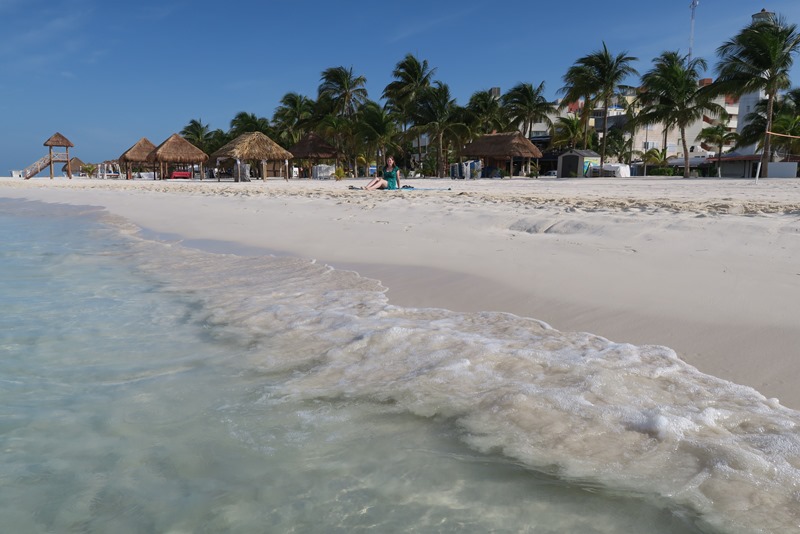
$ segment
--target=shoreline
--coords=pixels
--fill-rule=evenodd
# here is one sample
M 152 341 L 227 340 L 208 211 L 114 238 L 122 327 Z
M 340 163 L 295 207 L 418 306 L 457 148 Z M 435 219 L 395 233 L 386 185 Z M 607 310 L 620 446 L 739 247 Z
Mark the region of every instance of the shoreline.
M 755 388 L 768 397 L 777 397 L 784 406 L 800 410 L 800 395 L 791 384 L 800 371 L 796 355 L 800 335 L 800 179 L 759 180 L 697 179 L 452 180 L 412 179 L 403 182 L 417 187 L 452 188 L 448 191 L 367 192 L 346 190 L 360 181 L 269 180 L 265 183 L 165 182 L 65 179 L 27 181 L 0 178 L 0 197 L 100 206 L 150 232 L 186 240 L 187 245 L 208 249 L 217 245 L 239 253 L 276 252 L 304 257 L 381 280 L 392 304 L 408 307 L 436 307 L 462 311 L 501 311 L 542 320 L 560 331 L 588 331 L 618 342 L 665 345 L 702 372 Z

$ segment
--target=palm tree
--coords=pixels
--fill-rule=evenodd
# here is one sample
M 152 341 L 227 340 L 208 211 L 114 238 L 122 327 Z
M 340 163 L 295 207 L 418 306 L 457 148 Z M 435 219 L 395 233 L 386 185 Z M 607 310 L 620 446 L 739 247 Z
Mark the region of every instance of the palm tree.
M 431 86 L 436 68 L 430 68 L 427 60 L 420 61 L 412 54 L 407 54 L 401 61 L 397 63 L 392 73 L 394 80 L 385 87 L 382 96 L 386 101 L 391 111 L 397 113 L 405 124 L 409 124 L 415 104 L 424 90 Z
M 584 104 L 581 110 L 580 119 L 583 131 L 583 149 L 589 148 L 590 122 L 591 112 L 595 105 L 594 92 L 594 85 L 590 69 L 585 66 L 576 64 L 569 68 L 567 72 L 563 77 L 565 85 L 558 91 L 564 95 L 560 108 L 563 109 L 570 104 L 579 102 L 582 100 Z
M 623 97 L 621 101 L 623 105 L 625 112 L 626 123 L 624 127 L 625 132 L 629 133 L 629 138 L 627 142 L 629 151 L 626 159 L 628 164 L 632 163 L 633 157 L 635 140 L 637 131 L 641 124 L 639 118 L 641 110 L 641 103 L 638 98 L 636 98 L 629 100 Z
M 739 136 L 736 132 L 729 131 L 726 125 L 727 121 L 722 122 L 703 128 L 697 135 L 696 140 L 705 143 L 718 147 L 717 156 L 717 169 L 718 177 L 721 177 L 721 157 L 726 144 L 737 141 Z
M 752 112 L 746 115 L 743 120 L 745 125 L 738 134 L 740 134 L 736 144 L 737 147 L 755 145 L 762 149 L 765 138 L 765 133 L 767 130 L 767 100 L 761 100 L 755 106 Z M 792 116 L 800 114 L 800 88 L 795 88 L 780 96 L 775 101 L 773 107 L 773 122 L 778 122 L 779 116 L 786 115 Z M 778 128 L 774 124 L 773 129 L 779 133 Z
M 318 89 L 318 96 L 322 98 L 329 98 L 333 105 L 333 111 L 340 116 L 353 117 L 361 106 L 366 102 L 368 95 L 366 86 L 366 78 L 362 76 L 355 76 L 352 67 L 348 69 L 342 66 L 325 69 L 321 76 L 321 83 Z
M 555 106 L 544 97 L 544 81 L 535 88 L 531 83 L 521 83 L 515 86 L 501 97 L 502 104 L 511 123 L 516 129 L 522 126 L 522 132 L 526 137 L 530 137 L 533 125 L 538 122 L 543 122 L 549 126 L 553 125 L 550 115 L 556 112 Z
M 338 153 L 343 155 L 343 159 L 348 165 L 352 164 L 354 175 L 357 170 L 357 165 L 359 148 L 358 125 L 355 117 L 349 117 L 333 114 L 329 114 L 322 118 L 318 124 L 316 130 L 326 139 L 331 140 Z
M 270 136 L 271 130 L 269 120 L 263 117 L 259 117 L 252 113 L 241 111 L 230 121 L 230 133 L 233 139 L 244 133 L 253 132 L 260 132 Z
M 628 155 L 632 152 L 633 138 L 632 136 L 626 136 L 626 127 L 612 127 L 608 133 L 608 145 L 607 149 L 610 156 L 616 158 L 618 162 L 631 163 L 626 160 Z
M 372 101 L 368 101 L 361 109 L 357 126 L 357 130 L 364 142 L 375 155 L 378 165 L 385 159 L 389 150 L 395 151 L 398 146 L 396 142 L 397 131 L 396 124 L 392 119 L 387 109 Z
M 498 130 L 504 130 L 507 123 L 499 98 L 492 94 L 490 90 L 476 91 L 470 98 L 466 108 L 469 113 L 470 121 L 473 125 L 473 130 L 477 133 L 484 134 L 491 133 Z
M 660 149 L 656 148 L 651 148 L 642 154 L 642 159 L 644 166 L 643 172 L 646 177 L 647 173 L 647 168 L 648 164 L 660 167 L 666 166 L 669 158 L 667 154 L 667 148 Z
M 208 124 L 203 124 L 201 119 L 193 119 L 181 130 L 180 135 L 195 146 L 206 153 L 212 137 Z
M 439 177 L 444 177 L 445 159 L 445 140 L 455 139 L 468 135 L 469 129 L 464 122 L 462 110 L 456 103 L 455 99 L 451 98 L 449 87 L 445 84 L 438 81 L 422 93 L 414 119 L 415 124 L 414 129 L 419 132 L 428 133 L 431 139 L 435 139 L 437 148 L 437 173 Z
M 578 59 L 575 65 L 571 67 L 564 79 L 567 84 L 564 89 L 566 94 L 576 91 L 584 95 L 591 94 L 597 102 L 602 102 L 603 108 L 604 123 L 600 165 L 602 170 L 605 161 L 608 129 L 608 111 L 613 97 L 624 80 L 631 75 L 639 74 L 630 64 L 638 59 L 632 56 L 628 56 L 626 51 L 615 56 L 610 53 L 604 41 L 603 48 L 588 55 Z
M 314 102 L 306 96 L 293 92 L 289 92 L 284 95 L 281 100 L 273 115 L 273 123 L 277 132 L 278 138 L 288 146 L 294 145 L 306 132 L 306 127 L 313 114 L 314 108 Z
M 772 143 L 778 153 L 800 155 L 800 115 L 795 114 L 779 114 L 774 117 L 772 131 L 778 136 Z
M 768 177 L 768 167 L 771 151 L 770 133 L 772 129 L 774 104 L 779 91 L 790 87 L 789 71 L 793 65 L 794 57 L 800 50 L 800 35 L 795 24 L 789 24 L 781 17 L 755 21 L 741 30 L 736 36 L 722 44 L 717 50 L 719 61 L 717 66 L 718 78 L 708 89 L 715 94 L 731 94 L 739 96 L 748 93 L 763 91 L 767 99 L 766 126 L 762 157 L 762 174 Z
M 216 129 L 211 131 L 209 135 L 209 140 L 206 146 L 208 154 L 212 154 L 217 150 L 222 147 L 233 139 L 232 136 L 221 129 Z
M 568 115 L 556 118 L 556 122 L 552 127 L 553 146 L 558 147 L 562 147 L 575 148 L 584 134 L 582 120 L 577 114 L 568 114 Z
M 605 42 L 603 42 L 603 49 L 586 56 L 580 60 L 590 71 L 595 85 L 595 94 L 598 102 L 603 102 L 604 120 L 600 167 L 602 169 L 605 161 L 608 129 L 608 111 L 613 97 L 624 80 L 631 75 L 638 75 L 637 71 L 630 64 L 638 59 L 624 52 L 614 56 L 609 52 Z
M 679 128 L 682 143 L 684 159 L 684 177 L 688 178 L 690 174 L 689 153 L 686 132 L 687 127 L 699 120 L 707 113 L 720 116 L 725 112 L 723 107 L 711 101 L 710 94 L 699 87 L 700 71 L 708 66 L 702 58 L 690 58 L 675 51 L 666 51 L 653 60 L 654 67 L 642 76 L 642 85 L 643 91 L 640 97 L 645 108 L 640 116 L 640 121 L 644 124 L 652 124 L 662 122 L 666 125 L 673 125 Z
M 397 115 L 405 132 L 407 126 L 412 123 L 413 115 L 422 94 L 432 83 L 436 68 L 430 68 L 426 59 L 421 61 L 411 54 L 407 54 L 395 67 L 392 73 L 394 80 L 387 85 L 383 92 L 383 96 L 391 112 Z M 421 150 L 421 139 L 418 135 L 417 143 L 420 163 L 422 159 Z

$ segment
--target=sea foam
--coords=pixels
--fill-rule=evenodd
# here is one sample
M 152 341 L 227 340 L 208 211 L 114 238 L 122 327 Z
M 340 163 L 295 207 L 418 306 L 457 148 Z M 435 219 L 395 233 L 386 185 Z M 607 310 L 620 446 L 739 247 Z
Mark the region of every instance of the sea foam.
M 195 320 L 208 323 L 245 346 L 256 347 L 249 358 L 266 372 L 297 370 L 279 389 L 288 398 L 341 400 L 350 399 L 389 404 L 417 416 L 455 421 L 465 442 L 480 452 L 503 454 L 533 469 L 585 484 L 655 496 L 700 515 L 704 524 L 732 532 L 786 532 L 800 527 L 800 415 L 752 389 L 698 372 L 666 347 L 617 343 L 589 333 L 559 332 L 541 321 L 502 313 L 457 313 L 445 310 L 400 308 L 389 304 L 379 283 L 308 261 L 290 258 L 222 256 L 175 246 L 142 243 L 142 247 L 164 247 L 162 254 L 150 254 L 142 264 L 149 272 L 169 272 L 167 266 L 177 261 L 186 266 L 179 277 L 169 278 L 169 291 L 190 292 L 202 301 Z M 287 347 L 285 352 L 260 353 L 256 348 L 267 331 L 271 347 Z

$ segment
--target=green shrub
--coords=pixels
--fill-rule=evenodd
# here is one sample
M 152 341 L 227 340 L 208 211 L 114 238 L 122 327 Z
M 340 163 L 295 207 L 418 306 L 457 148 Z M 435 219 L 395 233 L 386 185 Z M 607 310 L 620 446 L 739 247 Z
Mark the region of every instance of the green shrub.
M 674 176 L 674 169 L 670 167 L 657 167 L 648 169 L 648 175 L 657 176 Z

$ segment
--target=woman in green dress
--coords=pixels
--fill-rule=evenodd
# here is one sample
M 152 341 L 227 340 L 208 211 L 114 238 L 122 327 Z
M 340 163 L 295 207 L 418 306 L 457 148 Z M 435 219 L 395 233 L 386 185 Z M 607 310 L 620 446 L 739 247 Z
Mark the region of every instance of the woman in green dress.
M 386 162 L 386 164 L 379 176 L 376 176 L 364 189 L 368 190 L 385 189 L 393 190 L 400 188 L 399 168 L 395 164 L 393 156 L 388 156 Z

